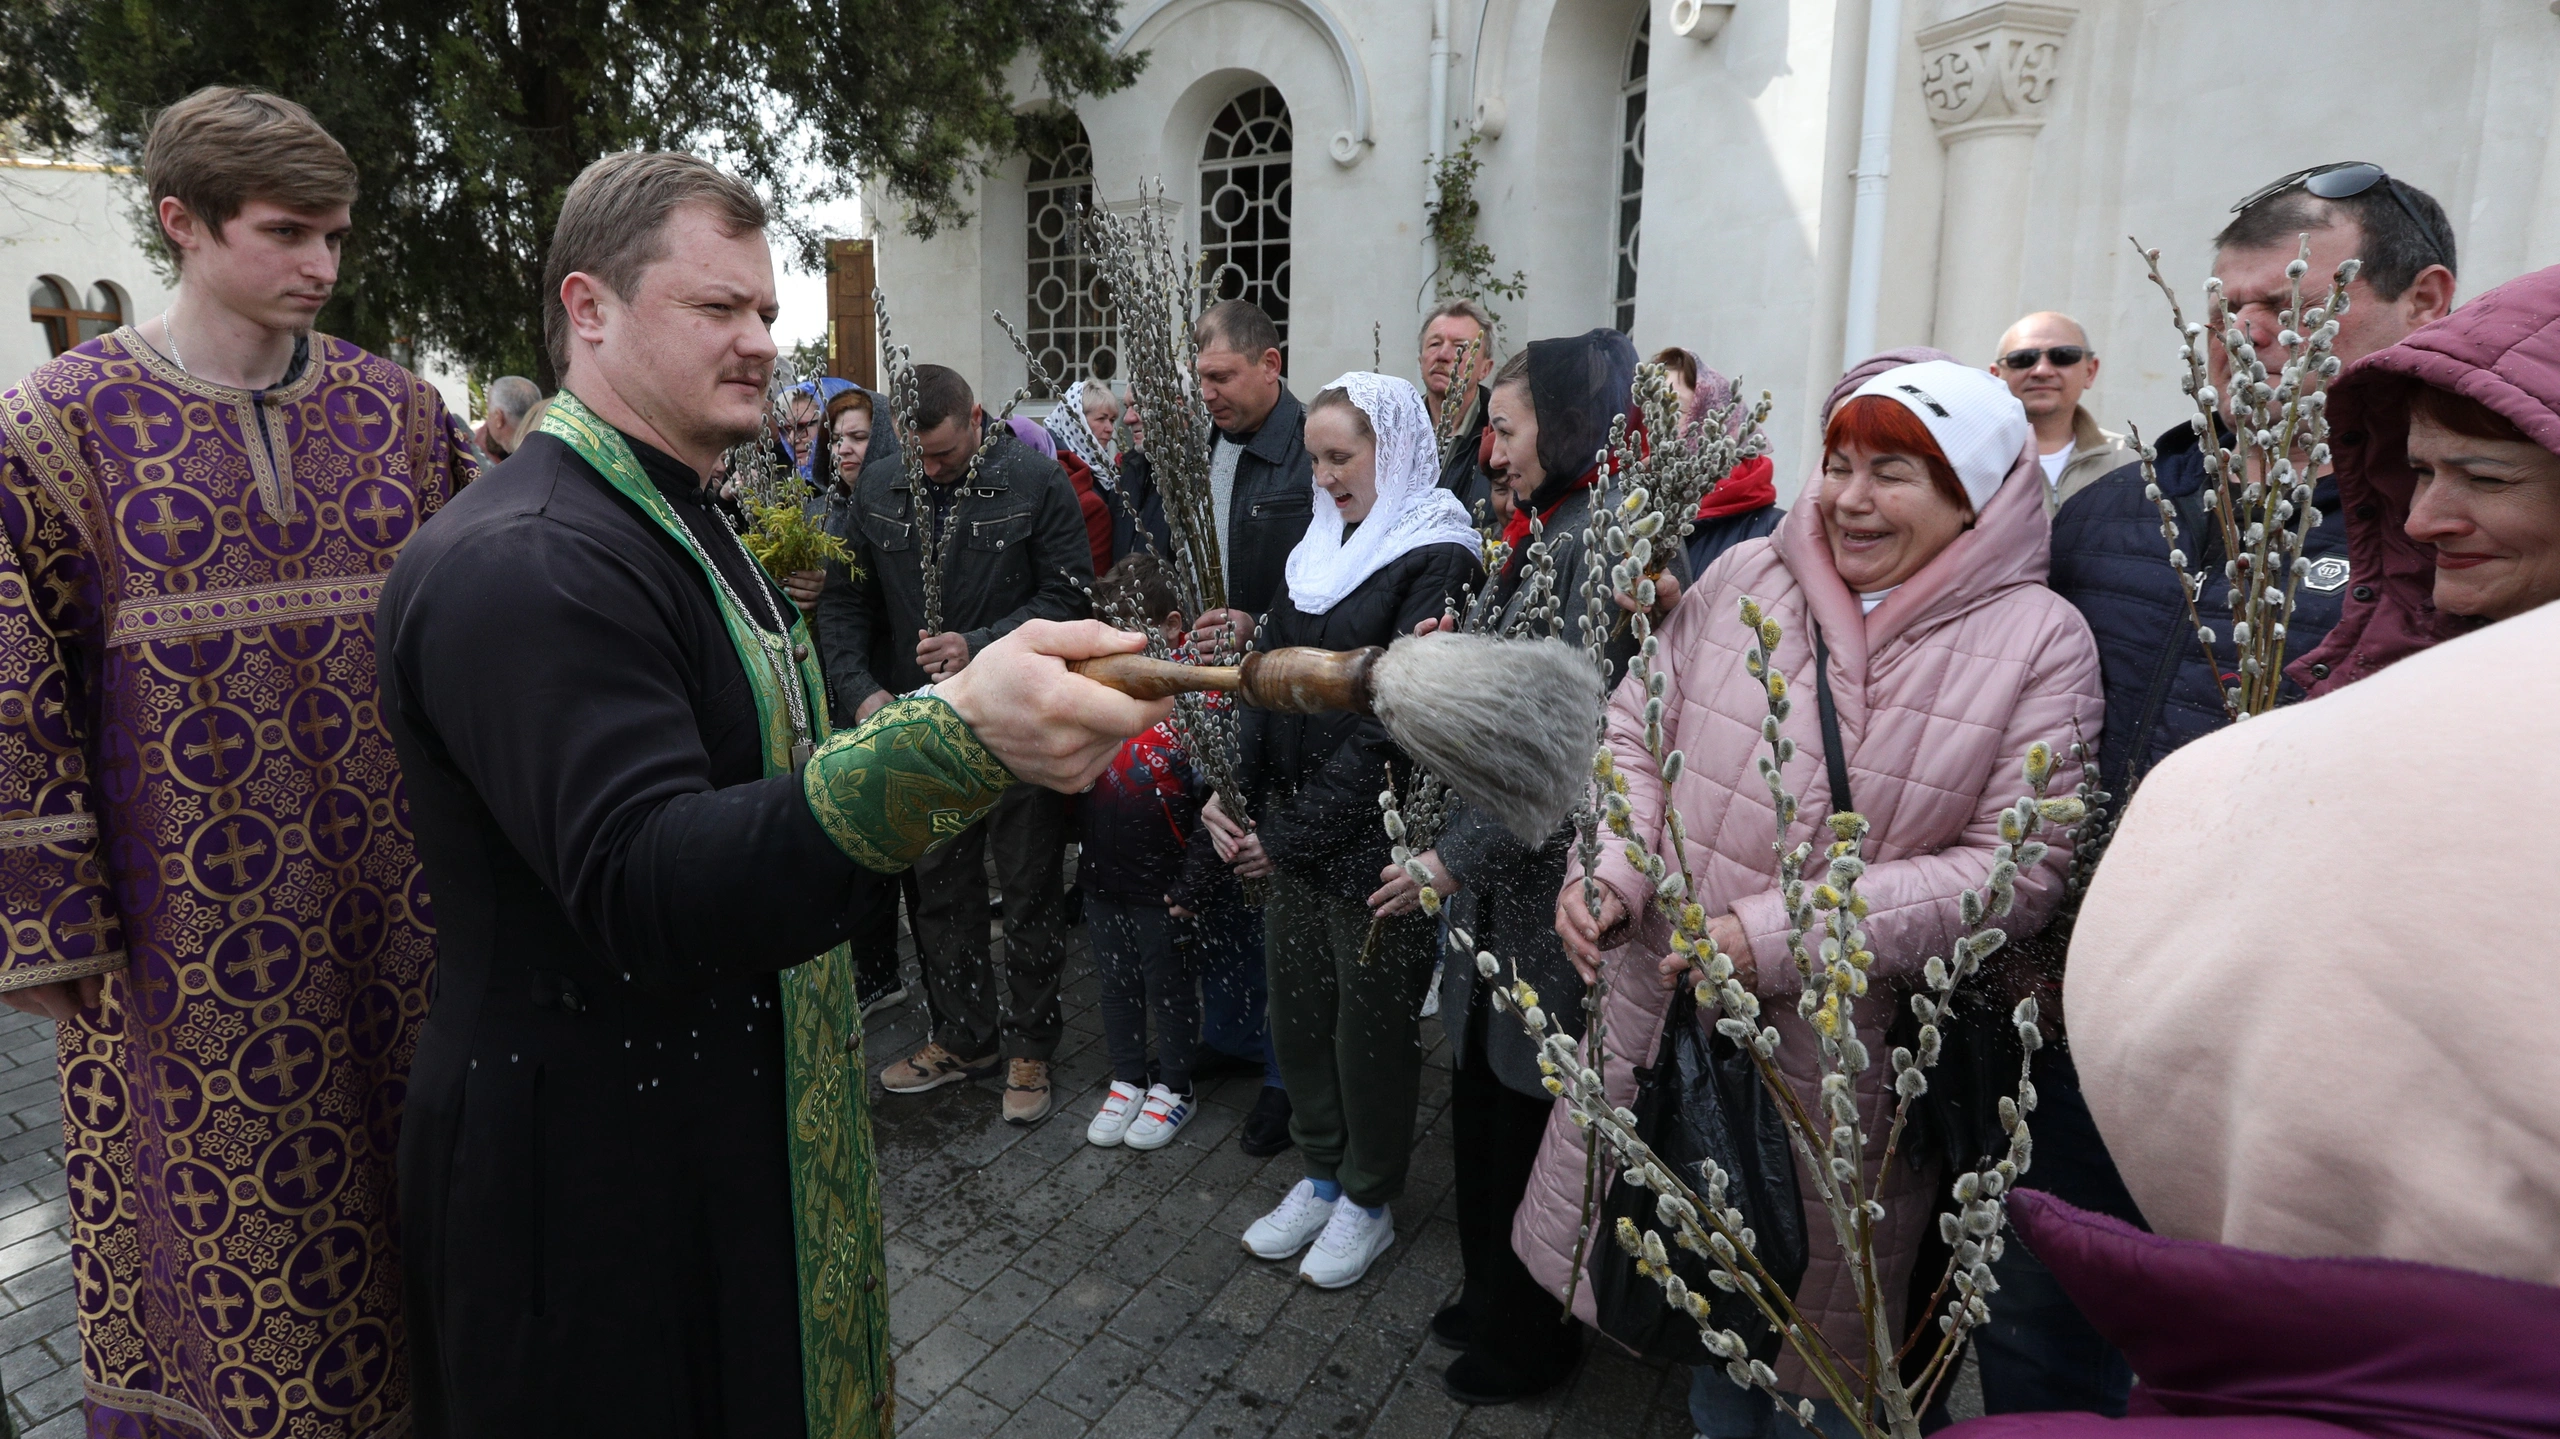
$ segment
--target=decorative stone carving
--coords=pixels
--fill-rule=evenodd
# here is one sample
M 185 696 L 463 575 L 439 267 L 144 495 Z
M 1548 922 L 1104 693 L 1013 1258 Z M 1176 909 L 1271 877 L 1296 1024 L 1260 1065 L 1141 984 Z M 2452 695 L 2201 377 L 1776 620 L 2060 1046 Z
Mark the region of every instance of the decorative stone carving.
M 1946 142 L 1988 131 L 2033 131 L 2041 126 L 2061 62 L 2063 40 L 2076 16 L 2071 8 L 2031 3 L 1998 3 L 1925 29 L 1915 36 L 1922 56 L 1921 88 L 1931 119 Z

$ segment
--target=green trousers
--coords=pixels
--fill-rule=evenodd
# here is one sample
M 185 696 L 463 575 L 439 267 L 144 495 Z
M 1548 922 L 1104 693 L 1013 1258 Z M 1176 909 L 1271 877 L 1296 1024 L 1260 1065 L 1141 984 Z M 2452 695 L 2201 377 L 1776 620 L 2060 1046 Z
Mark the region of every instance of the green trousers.
M 1292 1104 L 1291 1135 L 1303 1152 L 1308 1178 L 1337 1181 L 1348 1198 L 1366 1208 L 1386 1204 L 1401 1195 L 1410 1162 L 1421 1064 L 1417 1011 L 1430 975 L 1438 921 L 1416 912 L 1388 921 L 1366 963 L 1360 959 L 1372 920 L 1361 898 L 1332 894 L 1285 870 L 1275 874 L 1265 912 L 1270 1020 L 1279 1067 Z

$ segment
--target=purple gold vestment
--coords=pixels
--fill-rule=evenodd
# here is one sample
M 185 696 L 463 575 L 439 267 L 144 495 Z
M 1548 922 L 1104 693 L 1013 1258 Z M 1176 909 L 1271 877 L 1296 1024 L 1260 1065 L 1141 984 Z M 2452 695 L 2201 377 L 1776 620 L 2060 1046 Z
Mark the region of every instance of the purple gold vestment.
M 299 375 L 257 394 L 197 381 L 124 329 L 55 358 L 0 398 L 0 909 L 8 923 L 0 989 L 106 974 L 101 1006 L 59 1030 L 75 1287 L 92 1435 L 390 1436 L 407 1430 L 408 1408 L 392 1167 L 408 1066 L 426 1005 L 435 943 L 394 754 L 376 702 L 373 606 L 399 548 L 472 471 L 467 435 L 430 386 L 388 361 L 319 334 Z

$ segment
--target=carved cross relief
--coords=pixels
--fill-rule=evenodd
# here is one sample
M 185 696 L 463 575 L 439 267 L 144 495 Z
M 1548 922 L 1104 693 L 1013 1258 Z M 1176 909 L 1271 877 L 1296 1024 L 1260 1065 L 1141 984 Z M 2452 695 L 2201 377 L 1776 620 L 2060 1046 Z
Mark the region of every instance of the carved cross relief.
M 1922 30 L 1916 37 L 1921 53 L 1921 86 L 1925 103 L 1942 140 L 1950 142 L 1970 134 L 1996 130 L 2034 130 L 2042 126 L 2062 59 L 2062 43 L 2077 13 L 2070 8 L 2044 4 L 2001 2 Z

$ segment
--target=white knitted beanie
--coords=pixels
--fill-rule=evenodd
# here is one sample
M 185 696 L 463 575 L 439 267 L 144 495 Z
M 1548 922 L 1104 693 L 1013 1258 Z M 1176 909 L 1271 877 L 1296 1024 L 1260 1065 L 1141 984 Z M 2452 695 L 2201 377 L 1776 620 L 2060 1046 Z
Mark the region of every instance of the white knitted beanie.
M 2003 382 L 1984 371 L 1947 360 L 1931 360 L 1890 369 L 1865 382 L 1851 398 L 1879 395 L 1903 404 L 1922 421 L 1951 466 L 1977 514 L 2000 487 L 2027 447 L 2032 430 L 2021 403 Z

